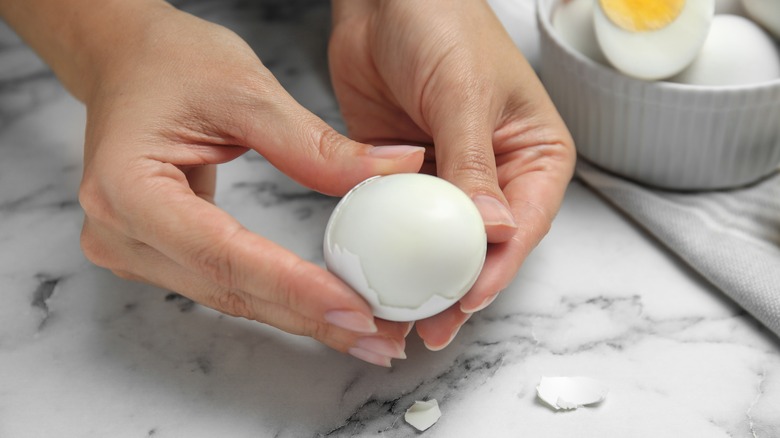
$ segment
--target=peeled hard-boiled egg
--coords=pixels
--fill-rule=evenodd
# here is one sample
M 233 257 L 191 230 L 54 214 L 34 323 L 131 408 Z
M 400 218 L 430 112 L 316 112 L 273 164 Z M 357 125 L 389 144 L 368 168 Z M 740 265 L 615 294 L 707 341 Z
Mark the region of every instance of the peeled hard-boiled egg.
M 714 13 L 714 0 L 597 0 L 594 12 L 594 27 L 599 44 L 606 57 L 614 67 L 627 75 L 642 79 L 655 80 L 667 78 L 678 73 L 691 63 L 698 53 L 707 35 Z
M 763 82 L 780 78 L 780 55 L 771 37 L 753 22 L 743 17 L 734 15 L 715 15 L 710 32 L 697 58 L 682 72 L 670 79 L 675 82 L 700 85 L 738 85 Z M 776 5 L 780 8 L 780 2 Z
M 423 174 L 397 174 L 371 178 L 359 184 L 343 197 L 331 215 L 325 231 L 324 254 L 327 268 L 358 292 L 370 305 L 375 316 L 392 321 L 415 321 L 437 314 L 456 303 L 474 284 L 483 266 L 487 248 L 485 227 L 480 214 L 472 200 L 457 187 L 443 179 Z
M 595 33 L 593 16 L 594 4 L 594 0 L 567 0 L 560 3 L 552 16 L 551 22 L 553 27 L 562 40 L 578 52 L 592 60 L 604 64 L 608 63 L 600 47 Z
M 762 25 L 777 38 L 780 38 L 780 2 L 777 0 L 742 0 L 744 8 L 750 17 Z

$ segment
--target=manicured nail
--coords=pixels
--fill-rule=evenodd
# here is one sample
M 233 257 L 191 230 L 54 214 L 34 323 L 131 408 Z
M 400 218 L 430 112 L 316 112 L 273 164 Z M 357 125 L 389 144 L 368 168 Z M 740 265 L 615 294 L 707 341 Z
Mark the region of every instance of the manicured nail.
M 374 322 L 373 318 L 367 316 L 359 312 L 346 310 L 333 310 L 328 312 L 324 316 L 325 320 L 331 324 L 352 331 L 360 333 L 376 333 L 378 330 Z
M 359 359 L 372 364 L 389 368 L 391 367 L 391 357 L 385 356 L 366 350 L 357 347 L 353 347 L 348 350 L 349 354 Z
M 475 307 L 469 307 L 461 305 L 461 311 L 469 314 L 477 312 L 482 310 L 489 306 L 497 298 L 498 294 L 490 296 L 483 300 L 480 304 Z
M 473 198 L 473 201 L 480 212 L 485 225 L 502 225 L 516 228 L 517 225 L 512 214 L 504 204 L 494 197 L 486 195 L 478 195 Z
M 431 351 L 439 351 L 443 349 L 449 345 L 453 340 L 470 316 L 469 314 L 468 316 L 459 327 L 454 331 L 446 342 L 440 345 L 434 345 L 430 344 L 426 341 L 424 341 L 424 346 Z
M 377 158 L 394 159 L 401 159 L 406 157 L 415 153 L 426 152 L 424 147 L 404 145 L 390 145 L 388 146 L 376 146 L 369 150 L 369 155 Z
M 375 353 L 380 355 L 398 359 L 406 359 L 406 355 L 404 351 L 405 341 L 400 344 L 386 338 L 374 336 L 376 337 L 361 337 L 355 342 L 355 346 L 360 349 Z

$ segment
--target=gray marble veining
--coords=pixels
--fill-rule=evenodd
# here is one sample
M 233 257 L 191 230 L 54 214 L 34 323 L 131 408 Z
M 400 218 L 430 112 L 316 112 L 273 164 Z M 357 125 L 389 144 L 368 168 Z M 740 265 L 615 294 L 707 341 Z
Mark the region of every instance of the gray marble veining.
M 780 342 L 749 316 L 575 180 L 550 233 L 525 264 L 515 281 L 492 306 L 472 317 L 449 348 L 431 353 L 412 334 L 406 359 L 387 371 L 332 351 L 308 339 L 288 335 L 261 324 L 225 316 L 168 291 L 119 279 L 86 261 L 78 247 L 82 216 L 77 200 L 85 116 L 83 107 L 63 91 L 54 77 L 7 28 L 0 31 L 0 367 L 0 437 L 279 437 L 418 436 L 403 420 L 403 412 L 416 400 L 437 398 L 443 413 L 441 421 L 422 435 L 433 437 L 772 437 L 780 437 Z M 297 100 L 338 128 L 343 128 L 328 83 L 324 50 L 327 41 L 328 11 L 326 2 L 257 2 L 179 1 L 178 6 L 230 27 L 246 38 Z M 322 233 L 336 200 L 308 191 L 289 180 L 258 155 L 250 153 L 220 168 L 217 202 L 249 228 L 317 263 L 322 263 Z M 604 404 L 571 412 L 553 412 L 535 398 L 535 387 L 542 375 L 587 375 L 601 380 L 611 389 Z

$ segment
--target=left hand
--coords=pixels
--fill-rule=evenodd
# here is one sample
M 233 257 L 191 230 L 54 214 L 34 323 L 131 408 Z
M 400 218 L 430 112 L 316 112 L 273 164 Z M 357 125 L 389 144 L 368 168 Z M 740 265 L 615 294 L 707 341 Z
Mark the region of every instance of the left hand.
M 457 185 L 474 200 L 484 219 L 489 245 L 486 263 L 476 283 L 458 305 L 416 324 L 418 333 L 429 349 L 438 350 L 448 345 L 470 314 L 487 306 L 512 280 L 526 257 L 547 232 L 558 209 L 573 171 L 575 152 L 571 137 L 540 82 L 485 1 L 417 0 L 333 0 L 333 30 L 329 47 L 329 57 L 333 84 L 351 138 L 371 144 L 405 144 L 424 145 L 428 149 L 422 171 L 437 175 Z

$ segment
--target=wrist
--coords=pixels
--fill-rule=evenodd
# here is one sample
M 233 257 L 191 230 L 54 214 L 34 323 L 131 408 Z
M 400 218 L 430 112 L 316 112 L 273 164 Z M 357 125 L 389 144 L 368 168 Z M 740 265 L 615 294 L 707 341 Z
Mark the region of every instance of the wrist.
M 119 64 L 127 52 L 140 45 L 147 34 L 150 26 L 175 9 L 163 0 L 138 0 L 129 2 L 125 0 L 108 0 L 97 2 L 86 0 L 30 0 L 22 1 L 0 0 L 0 14 L 37 54 L 49 65 L 65 87 L 79 100 L 85 101 L 115 66 Z

